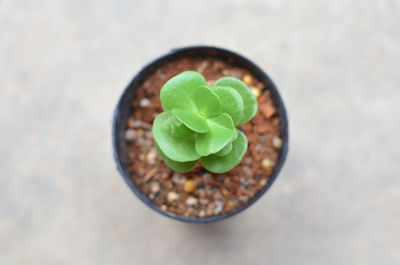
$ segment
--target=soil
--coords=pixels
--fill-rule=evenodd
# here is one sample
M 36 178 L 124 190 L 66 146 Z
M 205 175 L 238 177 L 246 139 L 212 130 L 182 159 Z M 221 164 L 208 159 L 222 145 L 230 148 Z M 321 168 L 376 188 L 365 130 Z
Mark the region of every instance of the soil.
M 137 88 L 134 101 L 132 103 L 133 110 L 125 136 L 128 144 L 129 170 L 133 180 L 143 193 L 161 209 L 181 216 L 202 218 L 204 217 L 223 214 L 232 211 L 245 204 L 266 185 L 277 161 L 282 141 L 279 137 L 280 133 L 279 126 L 280 119 L 273 104 L 268 90 L 245 69 L 235 66 L 233 62 L 226 62 L 216 58 L 184 58 L 166 63 L 152 74 Z M 210 85 L 222 76 L 234 76 L 246 81 L 258 99 L 259 111 L 251 121 L 238 127 L 244 132 L 247 137 L 249 144 L 247 152 L 240 164 L 229 172 L 221 174 L 214 174 L 207 171 L 199 163 L 191 172 L 185 173 L 174 172 L 166 166 L 155 150 L 151 131 L 154 118 L 162 111 L 159 95 L 161 87 L 172 77 L 186 70 L 193 70 L 201 73 Z

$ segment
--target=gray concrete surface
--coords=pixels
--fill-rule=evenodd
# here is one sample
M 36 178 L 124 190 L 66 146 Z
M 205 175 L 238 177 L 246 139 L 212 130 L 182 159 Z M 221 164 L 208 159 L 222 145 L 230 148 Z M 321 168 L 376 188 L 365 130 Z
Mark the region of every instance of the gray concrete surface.
M 400 124 L 399 120 L 400 108 L 400 2 L 396 0 L 332 0 L 326 1 L 294 0 L 250 1 L 228 0 L 219 1 L 45 0 L 37 1 L 1 0 L 0 8 L 0 264 L 229 264 L 352 264 L 400 264 Z M 110 134 L 112 111 L 124 87 L 145 63 L 172 48 L 192 44 L 210 44 L 230 48 L 252 58 L 268 72 L 279 86 L 289 112 L 291 140 L 288 160 L 280 176 L 268 194 L 239 216 L 223 222 L 205 225 L 189 225 L 170 220 L 153 212 L 133 196 L 116 171 L 112 156 Z

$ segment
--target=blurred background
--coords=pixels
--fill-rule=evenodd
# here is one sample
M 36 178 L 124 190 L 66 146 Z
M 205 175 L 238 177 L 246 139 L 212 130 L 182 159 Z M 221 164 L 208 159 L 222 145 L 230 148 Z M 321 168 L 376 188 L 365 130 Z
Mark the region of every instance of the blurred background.
M 400 264 L 400 142 L 399 138 L 400 90 L 400 0 L 314 0 L 193 1 L 75 0 L 1 0 L 0 8 L 0 264 L 281 264 Z M 134 196 L 118 174 L 112 155 L 111 124 L 113 110 L 125 86 L 144 64 L 173 48 L 197 44 L 207 44 L 227 48 L 245 55 L 263 68 L 277 84 L 288 110 L 290 129 L 290 149 L 287 161 L 279 177 L 267 194 L 245 212 L 226 221 L 203 225 L 187 224 L 168 219 L 152 211 Z

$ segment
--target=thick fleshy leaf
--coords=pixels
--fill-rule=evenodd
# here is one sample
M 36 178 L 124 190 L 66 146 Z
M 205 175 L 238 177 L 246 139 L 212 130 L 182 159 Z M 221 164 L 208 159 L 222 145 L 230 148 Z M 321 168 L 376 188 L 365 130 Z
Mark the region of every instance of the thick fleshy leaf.
M 184 138 L 179 138 L 174 136 L 174 131 L 173 127 L 178 123 L 180 123 L 176 118 L 169 110 L 158 115 L 155 119 L 153 125 L 153 135 L 156 142 L 160 148 L 163 153 L 169 158 L 174 161 L 181 162 L 193 161 L 198 159 L 201 157 L 196 153 L 195 146 L 195 137 L 194 133 L 188 137 Z
M 217 152 L 221 150 L 225 145 L 231 141 L 233 137 L 235 132 L 235 128 L 231 117 L 227 113 L 223 113 L 218 116 L 207 120 L 210 130 L 206 133 L 202 134 L 198 134 L 195 141 L 195 148 L 197 153 L 201 156 L 206 156 Z
M 177 108 L 181 109 L 185 109 L 196 110 L 196 106 L 194 100 L 194 94 L 197 87 L 206 85 L 206 81 L 203 76 L 199 73 L 191 71 L 186 71 L 182 73 L 175 76 L 166 82 L 162 88 L 160 94 L 162 105 L 165 110 L 171 110 Z
M 230 153 L 232 149 L 232 142 L 231 142 L 227 144 L 224 148 L 219 151 L 220 152 L 215 153 L 215 155 L 221 157 L 226 155 Z
M 238 165 L 244 156 L 247 150 L 248 143 L 245 135 L 240 131 L 239 131 L 237 139 L 232 143 L 232 151 L 225 156 L 221 157 L 214 155 L 210 155 L 202 158 L 201 160 L 204 167 L 209 171 L 215 173 L 223 173 L 228 171 L 232 169 Z
M 195 133 L 182 123 L 180 122 L 175 122 L 171 127 L 171 135 L 176 138 L 185 138 L 195 135 L 193 134 Z
M 206 86 L 200 86 L 196 88 L 196 92 L 194 93 L 196 108 L 197 106 L 197 111 L 203 116 L 207 118 L 211 118 L 216 116 L 220 114 L 221 112 L 222 107 L 221 102 L 219 98 L 211 89 Z
M 239 124 L 240 123 L 243 116 L 244 105 L 243 102 L 241 95 L 234 89 L 230 87 L 217 86 L 213 86 L 213 90 L 217 95 L 219 98 L 222 104 L 222 112 L 228 113 L 231 117 L 233 121 L 235 126 Z
M 165 163 L 172 169 L 178 172 L 183 172 L 181 173 L 187 172 L 194 168 L 198 162 L 198 160 L 186 162 L 177 162 L 172 160 L 165 155 L 161 150 L 157 143 L 156 142 L 155 146 L 158 153 Z
M 237 129 L 235 129 L 235 132 L 233 137 L 231 141 L 233 142 L 234 141 L 237 139 L 239 130 Z
M 216 81 L 215 86 L 226 86 L 234 88 L 241 96 L 244 104 L 243 113 L 243 115 L 239 124 L 242 124 L 247 122 L 252 119 L 255 115 L 257 111 L 258 106 L 257 101 L 254 95 L 251 91 L 247 86 L 247 85 L 237 78 L 233 77 L 223 77 Z
M 209 131 L 209 127 L 205 118 L 201 116 L 198 112 L 191 110 L 178 109 L 174 109 L 171 111 L 176 118 L 184 124 L 190 129 L 196 132 L 201 133 L 205 133 Z

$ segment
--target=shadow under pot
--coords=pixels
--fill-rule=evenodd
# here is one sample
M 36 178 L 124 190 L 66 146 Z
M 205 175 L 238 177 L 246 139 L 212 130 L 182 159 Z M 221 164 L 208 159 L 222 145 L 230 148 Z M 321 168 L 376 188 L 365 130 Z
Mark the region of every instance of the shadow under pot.
M 176 49 L 148 64 L 135 76 L 123 93 L 115 110 L 112 129 L 114 156 L 120 173 L 129 187 L 147 206 L 161 214 L 180 221 L 202 223 L 225 219 L 242 211 L 251 205 L 263 195 L 273 183 L 284 163 L 288 149 L 288 121 L 283 102 L 276 87 L 266 73 L 245 57 L 225 49 L 205 46 L 196 46 Z M 213 85 L 215 81 L 224 76 L 232 76 L 241 79 L 252 91 L 258 102 L 258 110 L 254 118 L 238 127 L 246 136 L 248 141 L 248 149 L 238 166 L 225 173 L 217 174 L 209 172 L 199 163 L 192 171 L 185 173 L 175 172 L 167 166 L 157 153 L 152 133 L 152 125 L 156 116 L 163 112 L 160 100 L 160 90 L 168 80 L 185 71 L 196 71 L 203 75 L 209 85 Z

